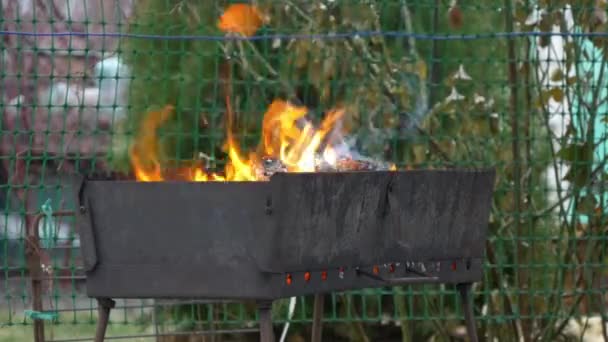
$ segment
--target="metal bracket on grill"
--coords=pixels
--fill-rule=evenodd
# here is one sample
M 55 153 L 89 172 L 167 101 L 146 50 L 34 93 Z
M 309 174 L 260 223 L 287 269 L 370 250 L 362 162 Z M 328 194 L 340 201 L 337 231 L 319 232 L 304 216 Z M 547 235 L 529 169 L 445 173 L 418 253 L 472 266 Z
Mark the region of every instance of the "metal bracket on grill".
M 409 283 L 427 283 L 437 281 L 439 278 L 435 276 L 432 276 L 422 272 L 408 268 L 406 270 L 407 272 L 412 273 L 418 275 L 417 277 L 408 277 L 388 278 L 384 278 L 380 276 L 363 270 L 359 268 L 356 268 L 356 274 L 359 276 L 364 276 L 386 283 L 391 285 L 395 285 Z

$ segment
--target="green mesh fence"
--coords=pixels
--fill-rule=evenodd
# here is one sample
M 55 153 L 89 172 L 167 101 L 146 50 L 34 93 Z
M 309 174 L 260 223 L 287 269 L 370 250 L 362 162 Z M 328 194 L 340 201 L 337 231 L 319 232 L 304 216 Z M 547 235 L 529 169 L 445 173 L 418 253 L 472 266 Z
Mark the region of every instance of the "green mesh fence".
M 514 341 L 602 339 L 606 300 L 606 217 L 605 213 L 607 77 L 606 1 L 388 0 L 259 0 L 252 3 L 257 13 L 238 6 L 227 12 L 229 1 L 160 0 L 99 2 L 2 0 L 0 72 L 1 88 L 0 155 L 2 162 L 0 178 L 0 341 L 33 341 L 33 319 L 44 320 L 47 339 L 91 338 L 97 317 L 96 304 L 85 295 L 77 232 L 70 217 L 53 218 L 51 214 L 75 208 L 66 195 L 68 174 L 99 171 L 132 172 L 134 155 L 141 157 L 148 176 L 180 177 L 195 164 L 222 174 L 230 159 L 226 152 L 227 98 L 234 116 L 231 129 L 244 157 L 259 145 L 264 114 L 277 98 L 308 108 L 308 117 L 317 122 L 333 108 L 346 108 L 343 126 L 351 148 L 369 157 L 394 162 L 399 169 L 494 166 L 498 172 L 490 222 L 484 280 L 474 286 L 475 315 L 482 340 Z M 391 341 L 447 340 L 464 336 L 460 302 L 452 287 L 423 285 L 328 294 L 324 310 L 326 340 Z M 149 300 L 119 300 L 107 336 L 129 336 L 130 340 L 153 340 L 155 334 L 233 330 L 223 340 L 254 340 L 258 337 L 238 330 L 256 328 L 255 306 L 251 303 L 199 302 L 172 304 Z M 288 341 L 309 337 L 313 298 L 297 298 L 291 318 L 288 299 L 276 303 L 273 311 L 277 332 L 289 321 Z M 42 310 L 34 310 L 26 245 L 27 226 L 34 227 L 34 215 L 43 213 L 38 229 L 44 248 Z M 169 104 L 174 109 L 166 119 L 159 111 Z M 154 138 L 141 138 L 150 130 Z

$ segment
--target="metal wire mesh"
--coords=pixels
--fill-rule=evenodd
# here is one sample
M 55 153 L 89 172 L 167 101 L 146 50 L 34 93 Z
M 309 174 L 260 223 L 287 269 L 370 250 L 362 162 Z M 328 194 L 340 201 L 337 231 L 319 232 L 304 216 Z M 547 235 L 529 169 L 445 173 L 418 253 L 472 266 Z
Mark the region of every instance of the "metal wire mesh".
M 228 88 L 236 118 L 234 133 L 243 151 L 254 149 L 260 138 L 262 118 L 274 98 L 286 98 L 308 107 L 311 116 L 319 118 L 338 104 L 348 108 L 345 127 L 353 138 L 352 146 L 366 155 L 395 162 L 399 168 L 496 166 L 498 177 L 491 218 L 484 281 L 475 285 L 475 312 L 483 340 L 576 339 L 584 334 L 605 334 L 606 274 L 606 224 L 604 186 L 606 163 L 606 1 L 517 1 L 371 0 L 365 1 L 325 0 L 253 1 L 264 15 L 256 32 L 245 37 L 227 33 L 217 24 L 229 1 L 150 0 L 146 1 L 110 0 L 101 2 L 3 1 L 0 17 L 0 88 L 1 221 L 0 226 L 0 341 L 31 340 L 33 319 L 44 319 L 52 340 L 92 337 L 96 316 L 94 302 L 84 294 L 77 236 L 71 218 L 52 218 L 52 213 L 75 208 L 66 195 L 66 173 L 107 170 L 124 171 L 133 168 L 128 150 L 150 112 L 171 104 L 176 114 L 156 132 L 165 148 L 163 167 L 178 166 L 196 161 L 221 171 L 226 162 L 225 96 Z M 452 288 L 424 285 L 330 294 L 325 309 L 326 335 L 334 339 L 373 340 L 401 338 L 405 341 L 461 335 L 462 319 L 459 300 Z M 255 329 L 255 308 L 245 303 L 185 303 L 174 305 L 129 300 L 113 312 L 108 336 L 156 336 L 161 333 Z M 26 229 L 40 212 L 39 234 L 48 254 L 42 268 L 51 279 L 43 282 L 43 312 L 33 311 Z M 293 316 L 288 318 L 288 301 L 275 304 L 274 323 L 291 322 L 290 336 L 306 336 L 312 316 L 312 298 L 298 298 Z M 246 332 L 232 330 L 237 339 L 245 340 Z

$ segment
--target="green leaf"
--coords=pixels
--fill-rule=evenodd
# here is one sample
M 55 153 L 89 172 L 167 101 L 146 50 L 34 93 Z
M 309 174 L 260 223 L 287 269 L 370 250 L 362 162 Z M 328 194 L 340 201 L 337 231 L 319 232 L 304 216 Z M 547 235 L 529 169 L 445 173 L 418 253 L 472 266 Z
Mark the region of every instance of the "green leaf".
M 557 156 L 564 160 L 571 162 L 578 162 L 576 163 L 584 162 L 591 163 L 592 152 L 590 144 L 585 143 L 573 143 L 565 147 L 558 151 Z
M 591 163 L 574 163 L 571 167 L 566 175 L 565 174 L 564 180 L 571 182 L 575 187 L 580 188 L 584 187 L 590 180 L 591 174 Z
M 551 81 L 558 82 L 556 81 L 560 81 L 564 79 L 564 74 L 562 70 L 561 69 L 557 69 L 552 73 L 551 77 Z
M 562 89 L 560 88 L 552 88 L 549 92 L 549 93 L 554 100 L 558 102 L 559 102 L 563 101 L 564 97 L 564 93 Z
M 598 204 L 596 198 L 592 194 L 588 194 L 583 197 L 580 200 L 577 204 L 576 211 L 577 213 L 584 214 L 588 214 L 593 212 L 597 206 Z

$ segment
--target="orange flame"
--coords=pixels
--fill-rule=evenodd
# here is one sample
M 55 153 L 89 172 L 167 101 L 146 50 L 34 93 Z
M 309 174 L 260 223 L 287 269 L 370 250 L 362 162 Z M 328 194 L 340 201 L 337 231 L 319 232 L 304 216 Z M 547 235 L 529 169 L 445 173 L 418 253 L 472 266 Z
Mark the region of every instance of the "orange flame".
M 136 141 L 132 146 L 130 150 L 130 157 L 135 173 L 137 179 L 143 181 L 159 181 L 163 180 L 161 173 L 161 164 L 158 156 L 159 152 L 159 145 L 157 137 L 157 129 L 169 119 L 173 112 L 173 107 L 169 105 L 158 111 L 150 112 L 143 121 L 136 137 Z
M 263 23 L 263 17 L 259 10 L 254 6 L 246 4 L 231 4 L 225 11 L 218 21 L 218 28 L 224 32 L 229 33 L 238 33 L 247 37 L 253 36 Z
M 231 131 L 232 123 L 232 115 L 228 102 L 228 116 L 226 148 L 229 159 L 223 174 L 209 173 L 200 166 L 196 166 L 189 168 L 184 172 L 187 180 L 200 182 L 211 181 L 257 181 L 263 178 L 257 170 L 263 157 L 270 157 L 281 161 L 285 167 L 287 172 L 314 172 L 318 157 L 322 158 L 324 162 L 330 165 L 336 165 L 338 154 L 327 140 L 336 129 L 344 113 L 344 109 L 336 109 L 329 112 L 319 126 L 315 127 L 304 118 L 308 111 L 305 107 L 300 107 L 283 100 L 275 100 L 269 107 L 264 116 L 262 127 L 262 136 L 258 152 L 251 152 L 248 157 L 244 157 L 239 150 L 238 144 Z M 166 179 L 161 172 L 161 164 L 159 154 L 159 144 L 156 137 L 156 130 L 171 117 L 173 107 L 167 106 L 161 111 L 149 113 L 142 123 L 136 141 L 131 150 L 130 156 L 137 180 L 142 181 L 162 181 Z

